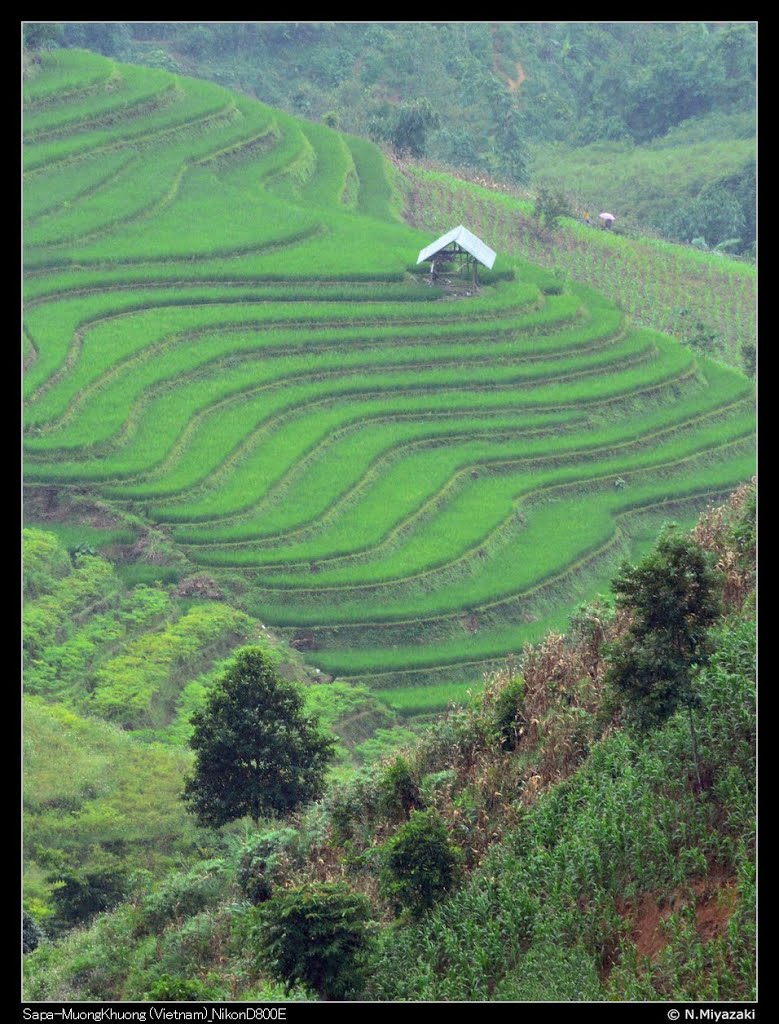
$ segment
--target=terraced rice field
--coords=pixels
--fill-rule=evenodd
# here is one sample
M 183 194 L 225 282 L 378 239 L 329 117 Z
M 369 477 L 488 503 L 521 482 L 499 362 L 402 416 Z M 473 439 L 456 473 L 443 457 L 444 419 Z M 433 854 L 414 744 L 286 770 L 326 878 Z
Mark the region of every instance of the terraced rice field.
M 244 607 L 289 637 L 323 672 L 369 683 L 406 711 L 434 710 L 523 643 L 565 623 L 573 608 L 604 586 L 621 559 L 640 550 L 666 518 L 685 520 L 753 474 L 754 393 L 743 374 L 696 356 L 654 330 L 635 327 L 611 304 L 578 284 L 561 289 L 549 271 L 503 257 L 477 291 L 463 283 L 438 288 L 407 272 L 431 237 L 400 222 L 392 168 L 370 143 L 301 121 L 208 84 L 66 51 L 47 56 L 26 97 L 25 470 L 29 486 L 74 487 L 125 505 L 167 533 L 193 565 L 243 579 Z

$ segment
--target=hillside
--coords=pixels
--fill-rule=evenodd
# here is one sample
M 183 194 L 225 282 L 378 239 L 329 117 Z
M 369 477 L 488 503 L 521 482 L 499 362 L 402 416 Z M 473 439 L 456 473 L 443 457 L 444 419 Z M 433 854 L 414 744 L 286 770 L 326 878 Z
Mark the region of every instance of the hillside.
M 295 114 L 380 140 L 399 150 L 536 189 L 546 178 L 559 183 L 579 209 L 612 210 L 620 223 L 686 242 L 703 237 L 711 248 L 725 241 L 731 251 L 750 254 L 755 246 L 755 124 L 756 24 L 752 22 L 429 22 L 357 23 L 324 21 L 275 23 L 66 23 L 54 33 L 66 45 L 91 49 L 114 58 L 194 75 L 237 90 Z
M 274 638 L 262 624 L 229 605 L 216 581 L 202 574 L 185 579 L 177 586 L 125 585 L 110 562 L 96 554 L 83 538 L 91 533 L 70 508 L 71 525 L 50 521 L 49 530 L 25 529 L 24 710 L 25 907 L 55 935 L 114 902 L 134 879 L 157 878 L 209 845 L 180 802 L 182 780 L 193 764 L 187 741 L 192 731 L 190 717 L 238 649 L 247 644 L 263 647 L 283 677 L 305 685 L 305 705 L 338 739 L 337 755 L 329 777 L 334 781 L 350 775 L 359 765 L 413 739 L 414 734 L 398 724 L 396 717 L 365 688 L 327 681 L 303 663 L 299 655 Z M 68 548 L 61 537 L 82 537 Z
M 409 711 L 438 707 L 528 639 L 538 639 L 606 581 L 623 555 L 640 550 L 667 516 L 684 518 L 753 474 L 753 392 L 746 378 L 629 322 L 617 308 L 584 288 L 504 254 L 476 292 L 456 282 L 439 288 L 408 272 L 430 235 L 401 224 L 395 170 L 371 144 L 283 114 L 210 85 L 70 51 L 57 51 L 28 83 L 25 120 L 26 307 L 25 478 L 33 492 L 78 490 L 136 514 L 149 541 L 175 551 L 155 563 L 136 559 L 121 570 L 132 582 L 174 581 L 202 567 L 226 572 L 240 606 L 283 634 L 325 673 L 377 687 L 386 700 Z
M 698 768 L 694 766 L 686 711 L 680 710 L 644 737 L 626 731 L 606 681 L 613 644 L 625 635 L 626 619 L 595 603 L 580 612 L 567 636 L 553 635 L 524 651 L 521 675 L 511 663 L 489 679 L 484 695 L 442 720 L 401 756 L 379 762 L 329 792 L 321 802 L 285 818 L 208 835 L 206 849 L 161 879 L 137 873 L 123 903 L 54 943 L 43 938 L 25 959 L 27 998 L 54 1000 L 174 999 L 203 1000 L 312 999 L 322 989 L 284 982 L 263 941 L 264 922 L 275 901 L 343 892 L 344 881 L 369 910 L 372 928 L 360 937 L 358 964 L 347 950 L 334 969 L 352 974 L 347 997 L 385 1000 L 744 1001 L 755 999 L 754 690 L 754 492 L 742 487 L 724 508 L 708 510 L 693 536 L 717 566 L 724 608 L 712 631 L 710 664 L 695 674 Z M 429 906 L 415 908 L 408 891 L 398 907 L 384 881 L 389 856 L 415 823 L 441 839 L 418 871 L 433 881 L 445 850 L 461 870 L 435 885 Z M 324 946 L 303 942 L 298 960 L 325 955 Z
M 372 143 L 284 113 L 215 85 L 73 49 L 31 59 L 25 78 L 25 386 L 25 943 L 28 999 L 278 999 L 333 995 L 388 999 L 750 998 L 753 989 L 754 561 L 754 386 L 738 366 L 754 275 L 738 264 L 624 240 L 571 223 L 541 227 L 516 197 L 388 160 Z M 306 709 L 339 739 L 324 798 L 287 816 L 199 828 L 179 799 L 192 763 L 191 720 L 245 645 L 258 648 L 271 673 L 300 685 Z M 676 538 L 704 512 L 695 534 L 724 605 L 708 640 L 713 659 L 693 676 L 700 751 L 693 756 L 682 706 L 646 739 L 627 731 L 607 680 L 609 660 L 628 620 L 601 598 L 625 558 L 641 558 L 671 517 Z M 352 912 L 360 922 L 360 962 L 338 988 L 286 978 L 267 947 L 267 916 L 286 899 L 324 899 L 340 928 Z M 575 267 L 619 268 L 625 294 L 648 252 L 658 260 L 644 284 L 660 298 L 675 273 L 686 302 L 721 286 L 722 345 L 680 344 L 576 279 Z M 462 219 L 500 253 L 494 268 L 472 279 L 416 268 L 418 250 Z M 448 875 L 425 902 L 387 881 L 390 861 L 413 831 L 436 840 Z M 427 730 L 427 721 L 472 691 L 476 699 Z M 738 488 L 724 511 L 711 507 Z M 295 955 L 318 950 L 305 938 Z

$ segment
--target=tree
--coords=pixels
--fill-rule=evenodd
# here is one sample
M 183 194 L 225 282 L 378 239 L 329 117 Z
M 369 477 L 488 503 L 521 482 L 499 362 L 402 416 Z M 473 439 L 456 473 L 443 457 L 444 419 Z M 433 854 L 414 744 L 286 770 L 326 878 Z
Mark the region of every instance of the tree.
M 224 676 L 214 687 L 204 708 L 192 716 L 194 731 L 189 743 L 196 754 L 194 775 L 185 783 L 184 800 L 203 825 L 219 826 L 248 814 L 256 821 L 264 814 L 285 812 L 322 795 L 325 769 L 333 756 L 335 741 L 319 732 L 317 723 L 303 714 L 303 699 L 297 687 L 280 679 L 266 652 L 257 646 L 242 649 Z
M 262 906 L 258 934 L 264 958 L 262 963 L 289 988 L 302 983 L 326 999 L 345 999 L 359 994 L 363 984 L 362 962 L 367 943 L 367 925 L 370 915 L 370 905 L 365 897 L 352 891 L 343 883 L 308 884 L 296 889 L 281 891 Z
M 547 227 L 552 229 L 558 227 L 560 217 L 571 215 L 571 205 L 565 193 L 558 187 L 544 183 L 538 189 L 532 214 Z
M 461 851 L 450 844 L 444 820 L 434 811 L 412 811 L 410 819 L 382 846 L 382 864 L 380 876 L 380 887 L 384 895 L 392 901 L 398 910 L 408 907 L 417 918 L 454 886 L 459 879 L 462 863 Z
M 428 99 L 424 96 L 411 101 L 406 101 L 398 105 L 392 105 L 386 102 L 376 105 L 368 119 L 368 134 L 376 141 L 389 142 L 399 155 L 408 154 L 415 157 L 421 157 L 425 153 L 428 130 L 439 128 L 440 118 Z
M 661 726 L 679 707 L 687 706 L 695 762 L 698 773 L 697 748 L 692 711 L 697 702 L 693 682 L 693 667 L 706 664 L 710 654 L 709 630 L 719 611 L 718 583 L 701 548 L 689 538 L 678 535 L 670 528 L 660 540 L 656 549 L 635 566 L 625 565 L 613 585 L 618 605 L 631 613 L 631 623 L 625 636 L 613 646 L 607 680 L 621 699 L 629 723 L 640 733 Z
M 83 867 L 78 867 L 70 871 L 55 873 L 48 877 L 48 881 L 56 883 L 53 893 L 53 899 L 56 909 L 56 924 L 68 927 L 83 923 L 117 905 L 126 896 L 127 884 L 126 873 L 116 865 L 109 863 L 104 866 L 101 864 L 96 871 Z
M 63 35 L 63 25 L 52 23 L 25 23 L 23 32 L 24 46 L 30 50 L 50 49 L 60 45 Z

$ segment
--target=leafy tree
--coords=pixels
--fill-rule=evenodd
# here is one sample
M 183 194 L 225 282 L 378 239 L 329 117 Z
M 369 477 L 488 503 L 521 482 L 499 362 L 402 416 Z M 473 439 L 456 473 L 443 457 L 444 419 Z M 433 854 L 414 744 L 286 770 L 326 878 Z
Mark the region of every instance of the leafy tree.
M 533 214 L 538 220 L 543 222 L 547 228 L 554 228 L 558 226 L 560 217 L 571 215 L 571 205 L 569 199 L 561 189 L 549 184 L 543 184 L 538 189 L 534 205 Z
M 428 131 L 439 127 L 440 119 L 427 97 L 420 97 L 412 101 L 406 101 L 396 106 L 385 103 L 377 105 L 368 120 L 368 133 L 374 140 L 389 142 L 398 154 L 409 154 L 415 157 L 421 157 L 425 152 Z
M 345 999 L 359 994 L 363 985 L 362 961 L 367 945 L 367 924 L 370 914 L 370 905 L 365 897 L 355 893 L 342 883 L 313 884 L 309 883 L 297 889 L 281 891 L 262 906 L 257 933 L 265 964 L 289 989 L 301 983 L 316 992 L 324 999 Z
M 125 897 L 127 886 L 126 874 L 117 866 L 112 865 L 98 870 L 79 869 L 53 874 L 48 881 L 59 883 L 53 891 L 53 900 L 57 910 L 58 923 L 68 926 L 79 924 L 117 905 Z
M 24 46 L 30 50 L 50 49 L 60 45 L 63 37 L 63 28 L 61 24 L 47 23 L 25 23 L 23 31 Z
M 380 886 L 383 894 L 393 902 L 398 910 L 408 907 L 415 916 L 421 915 L 456 884 L 460 874 L 462 859 L 460 850 L 450 844 L 444 820 L 434 811 L 414 811 L 410 818 L 382 847 L 382 865 L 380 875 Z
M 625 565 L 613 585 L 618 605 L 631 613 L 632 620 L 626 635 L 614 645 L 607 679 L 621 700 L 629 723 L 640 733 L 661 726 L 679 707 L 687 706 L 697 772 L 697 750 L 692 711 L 698 700 L 693 685 L 693 668 L 707 663 L 710 653 L 709 630 L 719 611 L 718 584 L 702 549 L 689 538 L 678 535 L 669 528 L 653 551 L 636 566 Z
M 195 772 L 185 785 L 184 800 L 203 825 L 218 826 L 248 814 L 256 821 L 264 814 L 286 812 L 321 795 L 325 770 L 333 755 L 335 741 L 319 732 L 317 723 L 303 714 L 303 699 L 297 687 L 280 679 L 271 660 L 261 647 L 249 647 L 240 651 L 232 665 L 211 692 L 205 707 L 192 716 L 193 734 L 189 742 L 196 755 Z

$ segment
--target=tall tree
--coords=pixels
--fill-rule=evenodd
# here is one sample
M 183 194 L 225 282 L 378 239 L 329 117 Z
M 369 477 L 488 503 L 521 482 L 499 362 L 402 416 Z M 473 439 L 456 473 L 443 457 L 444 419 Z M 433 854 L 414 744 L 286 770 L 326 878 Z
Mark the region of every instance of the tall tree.
M 297 687 L 280 679 L 266 652 L 259 647 L 248 647 L 239 652 L 233 664 L 210 693 L 206 706 L 191 717 L 195 729 L 189 743 L 196 755 L 194 775 L 186 782 L 184 800 L 203 825 L 219 826 L 248 814 L 256 821 L 264 814 L 285 812 L 321 796 L 325 771 L 334 751 L 335 741 L 319 732 L 316 722 L 303 714 L 303 699 Z
M 687 707 L 697 772 L 697 748 L 692 711 L 697 702 L 693 681 L 693 668 L 707 663 L 710 653 L 709 630 L 719 611 L 719 583 L 709 566 L 704 551 L 689 538 L 678 535 L 670 528 L 660 540 L 656 549 L 635 566 L 626 565 L 613 583 L 618 605 L 631 613 L 631 623 L 626 635 L 613 648 L 608 680 L 621 699 L 629 723 L 642 733 L 657 728 L 680 707 Z

